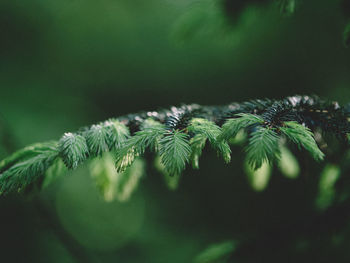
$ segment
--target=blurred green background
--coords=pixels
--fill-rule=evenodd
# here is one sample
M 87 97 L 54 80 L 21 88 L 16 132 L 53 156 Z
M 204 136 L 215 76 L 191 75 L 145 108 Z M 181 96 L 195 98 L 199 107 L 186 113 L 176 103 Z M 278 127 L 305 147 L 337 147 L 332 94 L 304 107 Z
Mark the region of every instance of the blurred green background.
M 350 51 L 342 44 L 342 32 L 346 22 L 339 5 L 340 1 L 304 0 L 294 16 L 283 16 L 273 4 L 248 5 L 237 14 L 233 22 L 226 21 L 219 6 L 208 0 L 132 0 L 60 0 L 0 0 L 0 71 L 1 157 L 27 144 L 59 138 L 64 133 L 105 119 L 143 110 L 150 110 L 182 103 L 220 104 L 262 97 L 277 98 L 297 94 L 314 94 L 343 103 L 350 102 Z M 176 191 L 168 191 L 161 175 L 153 168 L 151 158 L 147 163 L 147 174 L 128 203 L 106 202 L 100 196 L 86 166 L 70 173 L 39 193 L 0 197 L 0 262 L 84 262 L 167 263 L 192 262 L 207 246 L 229 240 L 240 245 L 228 262 L 350 262 L 350 226 L 350 205 L 321 213 L 315 210 L 314 203 L 318 189 L 319 176 L 324 164 L 312 164 L 293 180 L 274 172 L 267 188 L 261 192 L 254 191 L 244 173 L 243 160 L 240 147 L 233 147 L 233 161 L 226 166 L 208 149 L 200 160 L 200 171 L 187 169 Z

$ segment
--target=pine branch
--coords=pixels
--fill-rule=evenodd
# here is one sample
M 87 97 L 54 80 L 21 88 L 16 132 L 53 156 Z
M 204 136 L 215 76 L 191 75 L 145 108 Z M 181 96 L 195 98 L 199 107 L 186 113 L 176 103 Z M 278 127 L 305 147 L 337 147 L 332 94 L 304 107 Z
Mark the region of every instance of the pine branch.
M 323 160 L 324 156 L 322 152 L 318 147 L 311 130 L 296 122 L 285 122 L 284 124 L 285 126 L 280 128 L 281 132 L 285 134 L 287 137 L 301 148 L 302 147 L 309 151 L 315 160 L 319 161 Z
M 86 139 L 82 136 L 77 134 L 69 133 L 65 133 L 63 137 L 60 139 L 59 144 L 59 149 L 60 155 L 63 161 L 69 170 L 70 169 L 74 169 L 76 168 L 87 159 L 89 153 L 88 148 L 86 141 Z
M 103 123 L 91 126 L 91 128 L 84 132 L 83 131 L 83 135 L 86 139 L 87 145 L 89 150 L 90 156 L 100 156 L 104 153 L 116 148 L 120 148 L 129 137 L 130 136 L 129 131 L 127 127 L 116 120 L 109 120 Z
M 104 152 L 108 152 L 109 150 L 109 146 L 111 143 L 109 140 L 111 136 L 109 129 L 105 126 L 99 124 L 97 125 L 92 125 L 92 127 L 86 132 L 85 136 L 87 145 L 91 156 L 101 156 Z
M 28 158 L 17 163 L 12 166 L 7 170 L 0 175 L 0 194 L 5 194 L 14 191 L 19 191 L 31 184 L 45 174 L 46 170 L 51 166 L 58 156 L 58 149 L 56 143 L 50 143 L 45 146 L 45 148 L 33 150 Z
M 261 124 L 265 121 L 259 116 L 258 116 L 251 114 L 244 113 L 240 113 L 236 115 L 236 118 L 233 118 L 226 121 L 222 128 L 222 132 L 219 137 L 219 140 L 227 140 L 236 136 L 241 129 L 245 129 L 251 126 Z
M 278 160 L 280 155 L 279 142 L 279 138 L 277 133 L 273 129 L 269 128 L 262 127 L 258 127 L 256 131 L 252 132 L 248 147 L 246 148 L 247 156 L 247 160 L 249 164 L 251 164 L 254 169 L 260 168 L 264 162 L 274 162 L 277 158 Z
M 122 172 L 133 163 L 135 157 L 142 155 L 148 147 L 151 151 L 156 151 L 158 148 L 158 143 L 159 139 L 164 135 L 165 130 L 164 126 L 159 123 L 155 122 L 152 125 L 149 120 L 146 124 L 144 129 L 135 133 L 132 137 L 125 141 L 124 145 L 122 145 L 120 149 L 117 149 L 116 154 L 116 166 L 117 172 Z
M 36 153 L 46 149 L 50 149 L 51 143 L 38 143 L 26 147 L 22 149 L 17 151 L 11 155 L 1 161 L 0 162 L 0 174 L 15 164 L 19 162 L 24 159 L 28 158 Z
M 323 159 L 324 155 L 318 147 L 312 131 L 317 129 L 325 133 L 335 134 L 340 140 L 347 140 L 350 129 L 349 119 L 350 113 L 348 106 L 342 107 L 337 103 L 322 100 L 314 96 L 294 96 L 279 100 L 264 99 L 232 104 L 221 106 L 201 106 L 195 104 L 149 112 L 143 112 L 128 115 L 113 119 L 82 129 L 75 133 L 65 133 L 59 141 L 32 145 L 16 152 L 0 162 L 0 193 L 7 193 L 22 190 L 40 180 L 46 185 L 56 177 L 53 173 L 61 174 L 62 169 L 56 166 L 63 162 L 67 169 L 75 169 L 89 159 L 97 159 L 109 152 L 113 158 L 115 173 L 120 174 L 133 164 L 135 158 L 143 155 L 147 149 L 160 157 L 164 169 L 164 174 L 179 176 L 186 167 L 187 163 L 191 162 L 194 168 L 199 168 L 199 159 L 207 141 L 216 152 L 222 156 L 225 162 L 229 162 L 231 157 L 229 142 L 236 137 L 239 131 L 243 131 L 249 139 L 248 146 L 244 144 L 247 161 L 252 169 L 258 169 L 265 162 L 272 163 L 279 160 L 281 144 L 285 136 L 300 148 L 307 150 L 313 158 L 319 161 Z
M 180 175 L 185 168 L 186 164 L 189 160 L 191 150 L 188 139 L 188 135 L 180 131 L 175 131 L 168 134 L 160 140 L 160 152 L 161 160 L 165 167 L 167 171 L 170 175 Z
M 121 147 L 130 136 L 130 133 L 128 128 L 123 124 L 119 121 L 114 119 L 111 119 L 106 121 L 102 124 L 108 129 L 108 136 L 109 136 L 107 140 L 108 142 L 108 146 L 109 150 L 117 149 Z
M 229 146 L 227 142 L 223 140 L 218 140 L 218 138 L 222 132 L 221 128 L 211 121 L 201 118 L 193 118 L 187 130 L 191 133 L 196 134 L 197 138 L 194 140 L 192 140 L 191 147 L 198 153 L 195 155 L 199 157 L 202 150 L 205 144 L 204 138 L 209 140 L 211 145 L 218 153 L 222 155 L 226 163 L 230 162 L 231 156 L 231 151 Z M 198 136 L 202 135 L 201 138 Z

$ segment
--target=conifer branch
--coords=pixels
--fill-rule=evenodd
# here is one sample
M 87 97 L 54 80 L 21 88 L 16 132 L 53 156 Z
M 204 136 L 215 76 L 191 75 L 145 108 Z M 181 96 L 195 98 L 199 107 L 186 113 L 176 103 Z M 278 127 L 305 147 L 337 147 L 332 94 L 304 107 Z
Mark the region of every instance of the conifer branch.
M 278 160 L 280 155 L 279 142 L 279 138 L 277 133 L 273 129 L 264 127 L 258 127 L 251 135 L 247 149 L 246 147 L 247 156 L 247 160 L 250 165 L 254 168 L 252 169 L 257 169 L 261 167 L 264 162 L 274 162 L 277 158 Z
M 324 155 L 318 147 L 316 142 L 310 129 L 296 122 L 284 122 L 285 126 L 280 128 L 281 132 L 283 133 L 291 140 L 301 148 L 302 147 L 309 151 L 315 160 L 319 161 L 323 160 L 324 156 Z
M 60 163 L 64 163 L 67 169 L 75 169 L 82 164 L 91 159 L 101 158 L 106 153 L 110 153 L 114 160 L 116 174 L 121 174 L 134 163 L 135 158 L 143 155 L 147 149 L 159 156 L 166 174 L 179 176 L 186 167 L 187 162 L 192 162 L 193 168 L 199 168 L 199 158 L 207 141 L 218 154 L 222 156 L 225 162 L 229 162 L 231 157 L 229 143 L 241 130 L 248 135 L 248 145 L 244 146 L 248 162 L 252 169 L 258 169 L 265 162 L 273 163 L 279 159 L 283 138 L 287 138 L 292 143 L 307 150 L 315 160 L 319 161 L 323 159 L 324 155 L 318 146 L 313 133 L 316 129 L 326 133 L 335 134 L 339 140 L 348 140 L 348 134 L 350 130 L 349 118 L 350 113 L 349 106 L 341 107 L 338 103 L 322 100 L 315 96 L 294 96 L 279 100 L 264 99 L 232 104 L 221 106 L 201 106 L 195 104 L 149 112 L 143 112 L 128 115 L 106 121 L 80 130 L 74 133 L 65 133 L 58 142 L 51 142 L 32 145 L 16 152 L 0 162 L 0 190 L 2 194 L 21 190 L 44 179 L 46 185 L 54 176 L 55 171 L 62 171 Z M 129 172 L 125 175 L 129 182 L 137 182 L 129 176 L 136 173 Z M 120 189 L 117 191 L 126 193 L 130 190 Z M 108 167 L 100 170 L 110 171 Z M 103 185 L 104 190 L 109 186 Z
M 65 133 L 61 139 L 60 140 L 58 146 L 60 155 L 63 161 L 67 167 L 69 169 L 73 169 L 77 168 L 80 164 L 84 162 L 88 156 L 88 147 L 86 141 L 86 139 L 82 136 L 78 134 L 69 133 Z
M 56 143 L 46 143 L 45 147 L 39 148 L 33 147 L 34 149 L 27 155 L 31 157 L 26 158 L 28 159 L 18 161 L 8 169 L 1 174 L 0 179 L 0 194 L 5 194 L 14 191 L 19 191 L 24 189 L 38 179 L 44 175 L 47 170 L 54 162 L 58 156 L 58 149 Z M 23 152 L 29 153 L 27 150 Z
M 165 135 L 160 141 L 160 145 L 161 145 L 159 153 L 160 153 L 162 163 L 163 163 L 167 171 L 171 175 L 180 175 L 185 168 L 186 164 L 189 160 L 189 155 L 190 157 L 191 150 L 188 139 L 188 135 L 181 131 L 176 130 Z
M 193 134 L 196 134 L 197 139 L 193 140 L 191 144 L 196 148 L 199 155 L 201 151 L 205 145 L 206 138 L 208 139 L 212 147 L 216 150 L 218 154 L 222 155 L 222 156 L 226 163 L 230 162 L 231 156 L 231 151 L 227 141 L 222 140 L 218 140 L 218 138 L 222 133 L 222 129 L 217 125 L 213 122 L 202 118 L 193 118 L 188 128 L 188 131 Z

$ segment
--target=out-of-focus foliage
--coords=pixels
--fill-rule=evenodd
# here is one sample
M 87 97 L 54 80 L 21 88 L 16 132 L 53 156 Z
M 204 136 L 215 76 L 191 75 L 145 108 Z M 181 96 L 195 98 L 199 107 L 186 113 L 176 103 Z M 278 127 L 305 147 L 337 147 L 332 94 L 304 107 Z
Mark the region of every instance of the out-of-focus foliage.
M 323 210 L 327 208 L 331 205 L 334 200 L 335 196 L 335 190 L 334 186 L 340 175 L 341 170 L 340 169 L 337 165 L 330 165 L 330 164 L 326 166 L 325 167 L 320 175 L 319 188 L 318 196 L 317 197 L 316 201 L 316 205 L 319 209 Z
M 282 146 L 281 148 L 280 146 L 281 155 L 280 159 L 278 163 L 278 166 L 281 171 L 282 174 L 289 178 L 293 179 L 297 177 L 299 175 L 300 171 L 300 167 L 298 162 L 296 158 L 286 147 Z
M 343 35 L 343 38 L 344 44 L 347 48 L 350 44 L 350 23 L 348 23 L 345 28 Z
M 42 187 L 44 188 L 48 186 L 56 180 L 61 176 L 67 174 L 67 169 L 65 165 L 62 160 L 58 159 L 53 163 L 53 164 L 46 172 L 42 183 Z
M 131 166 L 124 171 L 119 173 L 115 171 L 114 161 L 110 153 L 105 153 L 102 158 L 98 158 L 92 161 L 90 169 L 93 177 L 95 178 L 97 186 L 102 193 L 105 200 L 108 201 L 112 201 L 116 199 L 123 202 L 129 200 L 131 195 L 137 187 L 140 179 L 144 173 L 144 163 L 142 159 L 136 159 Z
M 272 169 L 271 165 L 267 162 L 266 161 L 261 163 L 261 166 L 257 169 L 255 171 L 249 163 L 249 160 L 245 165 L 245 170 L 252 188 L 256 191 L 261 191 L 265 190 L 268 185 L 270 178 L 272 170 Z
M 197 263 L 211 263 L 228 262 L 229 254 L 233 252 L 235 248 L 235 243 L 232 241 L 228 241 L 212 245 L 198 255 L 194 262 Z
M 277 4 L 280 9 L 281 13 L 288 15 L 293 15 L 295 12 L 297 8 L 300 1 L 301 0 L 277 0 Z

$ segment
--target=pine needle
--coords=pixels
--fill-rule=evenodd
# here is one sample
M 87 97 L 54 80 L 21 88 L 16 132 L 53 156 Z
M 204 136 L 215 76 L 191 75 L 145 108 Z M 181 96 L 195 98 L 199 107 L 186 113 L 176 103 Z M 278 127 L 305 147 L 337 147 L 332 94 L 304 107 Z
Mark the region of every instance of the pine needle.
M 44 143 L 37 143 L 26 147 L 15 152 L 11 155 L 4 159 L 0 161 L 0 173 L 2 173 L 9 168 L 20 161 L 28 158 L 35 155 L 39 152 L 44 150 L 49 149 L 53 146 L 56 145 L 56 142 L 46 142 Z
M 136 157 L 141 155 L 145 152 L 146 148 L 148 148 L 153 151 L 157 151 L 160 138 L 162 137 L 165 132 L 164 126 L 156 125 L 152 127 L 148 127 L 143 130 L 136 132 L 133 136 L 129 138 L 121 148 L 116 151 L 116 168 L 118 172 L 123 172 L 127 167 L 131 165 Z
M 237 118 L 228 119 L 222 127 L 222 132 L 220 136 L 219 135 L 218 140 L 225 140 L 227 141 L 236 136 L 240 130 L 247 128 L 254 125 L 261 124 L 265 121 L 259 116 L 252 114 L 240 113 L 242 114 L 236 114 Z
M 8 169 L 0 175 L 0 194 L 6 194 L 15 191 L 19 191 L 30 185 L 39 178 L 44 175 L 46 171 L 54 162 L 58 156 L 58 149 L 56 145 L 52 145 L 52 146 L 45 149 L 35 151 L 35 154 L 28 158 L 15 164 Z
M 303 147 L 304 148 L 311 153 L 311 154 L 315 160 L 320 161 L 324 159 L 324 155 L 323 153 L 319 148 L 314 138 L 312 131 L 306 127 L 296 122 L 291 121 L 289 122 L 285 122 L 283 127 L 280 128 L 280 131 L 284 134 L 293 142 L 298 145 L 299 148 Z
M 200 157 L 207 141 L 223 157 L 226 162 L 230 162 L 231 152 L 228 142 L 236 137 L 240 131 L 250 135 L 249 143 L 246 148 L 247 160 L 253 169 L 258 169 L 265 161 L 270 163 L 280 159 L 279 134 L 284 135 L 301 148 L 305 148 L 317 160 L 322 160 L 325 156 L 318 147 L 311 130 L 296 122 L 303 118 L 309 127 L 316 128 L 339 135 L 349 134 L 348 111 L 336 104 L 323 101 L 316 97 L 304 96 L 294 96 L 275 102 L 267 99 L 227 105 L 222 107 L 193 105 L 186 107 L 186 120 L 183 124 L 183 130 L 166 128 L 164 124 L 175 109 L 127 115 L 119 120 L 111 119 L 81 130 L 76 133 L 65 133 L 58 142 L 41 143 L 29 146 L 0 161 L 0 193 L 5 193 L 22 189 L 41 177 L 44 186 L 53 180 L 56 173 L 61 174 L 62 162 L 69 169 L 74 169 L 91 157 L 101 157 L 112 150 L 116 157 L 115 166 L 119 175 L 132 165 L 136 157 L 141 156 L 148 149 L 158 154 L 164 167 L 164 174 L 179 176 L 190 160 L 193 167 L 198 169 Z M 221 128 L 211 120 L 219 121 L 227 116 L 227 112 L 242 112 L 227 120 Z M 276 114 L 276 108 L 270 106 L 276 103 L 282 107 L 282 116 Z M 321 110 L 306 112 L 301 107 L 306 106 Z M 128 127 L 138 130 L 131 136 Z M 316 118 L 325 118 L 319 123 L 313 116 L 320 113 Z M 258 111 L 263 117 L 256 115 Z M 280 165 L 285 164 L 283 158 Z M 275 118 L 265 118 L 270 115 Z M 197 116 L 202 116 L 202 118 L 192 118 Z
M 100 156 L 104 153 L 112 150 L 120 148 L 130 136 L 128 128 L 123 124 L 116 120 L 112 119 L 96 125 L 92 125 L 87 131 L 82 134 L 86 139 L 87 145 L 89 149 L 90 156 L 94 157 L 96 156 Z
M 118 121 L 118 120 L 111 119 L 104 122 L 103 125 L 109 129 L 109 138 L 108 143 L 109 149 L 110 151 L 116 149 L 120 148 L 130 136 L 130 133 L 128 128 L 123 124 Z
M 160 141 L 160 151 L 161 160 L 165 167 L 167 171 L 170 175 L 179 175 L 185 168 L 186 164 L 189 160 L 191 152 L 191 148 L 189 144 L 188 135 L 180 131 L 174 130 L 176 131 L 171 132 L 163 137 Z
M 230 162 L 231 156 L 231 151 L 229 146 L 227 142 L 222 140 L 217 140 L 218 136 L 222 133 L 221 128 L 211 121 L 204 119 L 199 118 L 195 118 L 191 120 L 191 123 L 187 130 L 197 135 L 201 135 L 208 139 L 211 145 L 218 153 L 222 155 L 226 163 Z M 192 141 L 192 144 L 197 140 L 196 146 L 195 144 L 194 147 L 191 146 L 193 150 L 197 151 L 197 153 L 201 153 L 202 149 L 199 148 L 203 145 L 197 144 L 199 143 L 198 138 Z M 205 146 L 205 141 L 204 144 L 202 148 Z
M 280 154 L 279 143 L 279 138 L 277 133 L 273 129 L 269 128 L 262 127 L 258 127 L 257 130 L 252 133 L 249 139 L 249 144 L 246 149 L 247 155 L 247 161 L 255 170 L 261 167 L 264 162 L 268 162 L 272 163 L 274 160 L 279 159 Z
M 86 142 L 89 150 L 90 156 L 94 157 L 97 156 L 101 156 L 104 152 L 108 152 L 109 150 L 109 144 L 110 144 L 109 140 L 111 137 L 110 130 L 108 126 L 104 126 L 100 124 L 96 125 L 92 125 L 90 129 L 85 133 L 84 134 L 85 139 L 86 137 Z
M 89 153 L 85 138 L 82 136 L 77 134 L 69 133 L 65 133 L 63 137 L 60 139 L 59 143 L 59 147 L 60 155 L 67 168 L 71 169 L 75 169 L 77 168 L 79 164 L 83 163 L 86 159 Z

